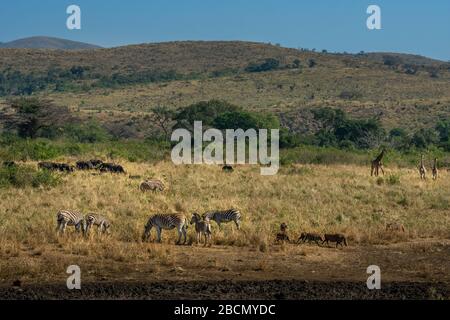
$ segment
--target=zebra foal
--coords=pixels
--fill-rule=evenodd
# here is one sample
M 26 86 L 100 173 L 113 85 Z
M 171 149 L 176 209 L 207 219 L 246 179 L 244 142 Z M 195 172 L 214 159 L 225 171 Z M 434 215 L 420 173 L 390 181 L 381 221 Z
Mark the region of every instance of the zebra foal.
M 93 226 L 97 226 L 98 233 L 109 233 L 109 229 L 111 225 L 110 221 L 105 217 L 103 216 L 92 213 L 91 213 L 85 216 L 86 223 L 86 233 L 87 235 L 92 227 Z
M 208 245 L 207 244 L 211 239 L 211 234 L 212 234 L 210 222 L 208 218 L 204 219 L 197 213 L 193 213 L 193 215 L 191 219 L 190 224 L 195 224 L 195 228 L 197 239 L 197 244 L 199 244 L 201 239 L 202 234 L 204 235 L 205 241 L 204 246 Z

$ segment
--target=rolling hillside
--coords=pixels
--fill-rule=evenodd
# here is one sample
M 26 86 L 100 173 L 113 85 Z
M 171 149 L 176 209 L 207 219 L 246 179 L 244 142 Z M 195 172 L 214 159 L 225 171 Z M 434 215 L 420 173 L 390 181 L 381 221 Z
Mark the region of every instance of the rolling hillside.
M 0 48 L 5 48 L 40 49 L 51 49 L 70 50 L 93 49 L 97 49 L 101 47 L 95 45 L 79 42 L 63 39 L 51 37 L 35 36 L 37 37 L 31 37 L 20 39 L 5 43 L 0 43 Z
M 286 48 L 263 43 L 241 42 L 228 42 L 188 41 L 134 45 L 114 48 L 82 51 L 37 50 L 29 49 L 0 49 L 0 96 L 20 93 L 45 95 L 90 117 L 96 117 L 103 121 L 115 121 L 145 114 L 155 105 L 164 105 L 176 108 L 186 106 L 201 100 L 222 99 L 250 109 L 281 113 L 289 126 L 296 129 L 304 118 L 304 110 L 323 106 L 338 107 L 357 117 L 374 117 L 380 119 L 387 128 L 400 126 L 409 129 L 434 126 L 437 120 L 450 116 L 450 64 L 428 58 L 404 54 L 374 53 L 356 55 L 323 53 Z

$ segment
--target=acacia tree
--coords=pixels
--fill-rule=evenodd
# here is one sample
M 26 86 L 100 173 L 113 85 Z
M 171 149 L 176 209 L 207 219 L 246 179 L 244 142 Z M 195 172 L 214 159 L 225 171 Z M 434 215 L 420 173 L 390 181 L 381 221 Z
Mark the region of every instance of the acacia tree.
M 20 98 L 18 99 L 10 100 L 5 108 L 0 111 L 0 122 L 6 130 L 13 131 L 17 133 L 20 137 L 27 138 L 35 138 L 40 130 L 55 128 L 59 128 L 67 124 L 72 118 L 70 111 L 67 107 L 59 106 L 55 105 L 52 101 L 35 98 Z
M 151 117 L 152 121 L 163 131 L 165 139 L 169 139 L 171 129 L 172 129 L 174 124 L 174 120 L 173 119 L 175 115 L 174 111 L 173 111 L 166 107 L 162 106 L 156 106 L 151 109 L 152 113 L 150 117 Z

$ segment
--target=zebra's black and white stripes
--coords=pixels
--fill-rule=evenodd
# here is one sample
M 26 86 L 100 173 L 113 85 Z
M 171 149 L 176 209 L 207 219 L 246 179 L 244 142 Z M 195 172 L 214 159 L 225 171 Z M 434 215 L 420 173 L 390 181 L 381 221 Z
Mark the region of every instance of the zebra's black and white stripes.
M 157 231 L 157 241 L 161 243 L 161 236 L 162 230 L 170 230 L 176 228 L 178 233 L 178 237 L 177 244 L 180 244 L 182 235 L 183 235 L 184 239 L 184 243 L 186 243 L 187 237 L 187 232 L 186 230 L 188 226 L 186 216 L 182 214 L 174 213 L 176 214 L 156 214 L 151 216 L 145 226 L 144 232 L 142 237 L 142 241 L 147 241 L 150 237 L 151 230 L 154 226 Z
M 220 211 L 211 211 L 207 212 L 202 215 L 203 219 L 205 219 L 214 220 L 218 225 L 220 228 L 221 223 L 227 223 L 233 221 L 234 221 L 236 225 L 238 230 L 240 229 L 241 221 L 241 214 L 239 210 L 235 209 L 228 209 L 230 210 Z
M 86 214 L 85 220 L 86 218 L 86 234 L 88 234 L 92 226 L 97 226 L 99 234 L 100 233 L 107 233 L 111 225 L 109 220 L 105 217 L 97 214 L 91 213 L 87 215 Z
M 62 210 L 57 213 L 57 232 L 60 233 L 65 233 L 66 227 L 69 226 L 74 226 L 77 232 L 82 231 L 84 235 L 86 232 L 86 222 L 85 218 L 82 213 L 76 211 Z
M 211 238 L 211 234 L 212 234 L 210 222 L 208 218 L 204 219 L 197 213 L 193 213 L 193 215 L 191 219 L 190 224 L 195 224 L 195 228 L 197 239 L 197 244 L 199 244 L 201 239 L 202 234 L 204 235 L 205 241 L 204 245 L 206 246 L 208 242 Z

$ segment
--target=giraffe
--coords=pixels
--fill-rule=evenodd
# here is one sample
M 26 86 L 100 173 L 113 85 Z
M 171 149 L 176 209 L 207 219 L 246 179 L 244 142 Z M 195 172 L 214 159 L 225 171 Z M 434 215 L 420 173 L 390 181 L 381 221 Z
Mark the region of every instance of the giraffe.
M 421 160 L 420 164 L 419 169 L 420 178 L 423 180 L 426 179 L 426 169 L 424 163 L 424 155 L 421 155 Z
M 380 169 L 384 176 L 383 164 L 382 166 L 382 160 L 385 154 L 385 149 L 383 149 L 381 153 L 371 162 L 371 176 L 376 175 L 374 176 L 378 176 L 379 175 L 379 171 Z
M 432 168 L 432 176 L 433 180 L 436 180 L 438 177 L 437 159 L 438 158 L 434 158 L 434 160 Z

